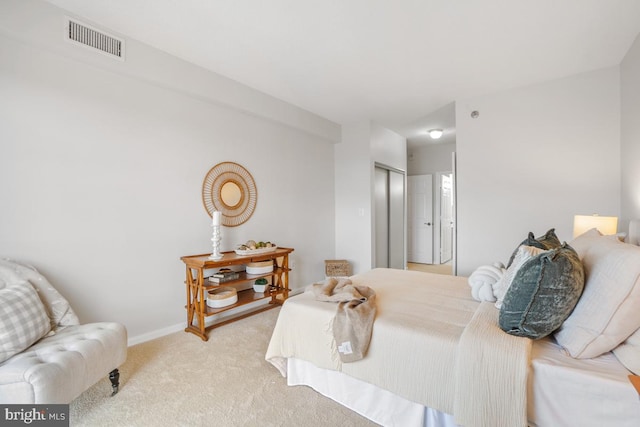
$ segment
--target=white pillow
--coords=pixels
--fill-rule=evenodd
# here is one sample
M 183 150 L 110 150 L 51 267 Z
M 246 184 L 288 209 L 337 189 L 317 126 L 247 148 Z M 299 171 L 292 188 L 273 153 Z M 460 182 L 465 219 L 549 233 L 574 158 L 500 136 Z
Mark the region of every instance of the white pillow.
M 587 251 L 592 245 L 597 244 L 598 239 L 602 237 L 602 234 L 595 228 L 593 228 L 576 237 L 570 242 L 570 246 L 574 248 L 581 260 L 582 260 Z
M 614 354 L 625 367 L 636 375 L 640 375 L 640 329 L 635 332 L 620 345 L 613 349 Z
M 581 260 L 591 246 L 598 243 L 598 239 L 602 238 L 616 241 L 620 241 L 617 235 L 603 235 L 595 228 L 593 228 L 580 235 L 570 242 L 570 246 L 574 248 L 578 254 Z
M 583 293 L 572 313 L 554 335 L 559 343 L 573 358 L 592 358 L 614 349 L 640 327 L 640 262 L 640 248 L 605 236 L 596 236 L 591 233 L 577 238 L 571 244 L 581 256 L 585 271 L 585 285 Z
M 50 320 L 44 307 L 36 291 L 27 281 L 0 289 L 0 363 L 25 350 L 49 332 L 51 328 Z
M 504 274 L 494 285 L 493 289 L 496 300 L 495 307 L 500 309 L 507 291 L 511 285 L 517 272 L 525 262 L 539 254 L 548 251 L 532 246 L 521 245 L 518 248 L 511 264 Z

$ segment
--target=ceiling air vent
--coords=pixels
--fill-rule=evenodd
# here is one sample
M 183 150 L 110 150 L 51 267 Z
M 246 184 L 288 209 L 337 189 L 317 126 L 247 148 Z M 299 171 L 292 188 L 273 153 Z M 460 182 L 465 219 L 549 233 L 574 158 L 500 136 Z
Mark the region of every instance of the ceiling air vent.
M 84 24 L 78 22 L 71 19 L 67 19 L 67 23 L 66 36 L 67 40 L 95 49 L 113 58 L 124 60 L 124 40 L 120 39 Z

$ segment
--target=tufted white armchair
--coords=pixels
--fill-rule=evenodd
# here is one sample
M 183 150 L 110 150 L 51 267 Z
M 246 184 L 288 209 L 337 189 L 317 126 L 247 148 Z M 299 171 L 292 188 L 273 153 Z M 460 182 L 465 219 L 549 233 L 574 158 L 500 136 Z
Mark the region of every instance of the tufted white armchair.
M 127 333 L 123 325 L 111 322 L 105 322 L 80 325 L 76 315 L 65 298 L 40 274 L 33 267 L 14 261 L 0 259 L 0 404 L 44 404 L 69 403 L 107 374 L 112 382 L 112 394 L 118 393 L 119 373 L 117 368 L 127 359 Z

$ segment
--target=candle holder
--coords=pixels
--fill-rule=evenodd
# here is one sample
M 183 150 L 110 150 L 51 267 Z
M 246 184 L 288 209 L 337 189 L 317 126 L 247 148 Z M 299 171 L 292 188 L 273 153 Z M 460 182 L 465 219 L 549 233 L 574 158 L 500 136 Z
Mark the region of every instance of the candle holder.
M 212 249 L 213 247 L 212 253 L 209 257 L 210 260 L 219 260 L 223 258 L 223 254 L 220 253 L 220 244 L 221 240 L 220 225 L 213 225 L 213 234 L 211 239 L 212 243 Z

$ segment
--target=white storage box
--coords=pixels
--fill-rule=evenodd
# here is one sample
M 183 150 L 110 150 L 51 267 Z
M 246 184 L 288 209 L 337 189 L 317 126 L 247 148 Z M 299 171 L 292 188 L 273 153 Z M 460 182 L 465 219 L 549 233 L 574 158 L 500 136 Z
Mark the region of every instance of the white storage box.
M 237 292 L 235 288 L 229 287 L 222 287 L 214 289 L 208 291 L 206 304 L 210 307 L 215 308 L 219 308 L 228 306 L 236 303 L 238 299 Z
M 258 262 L 250 263 L 246 264 L 246 274 L 263 274 L 272 272 L 274 268 L 274 264 L 272 260 Z

